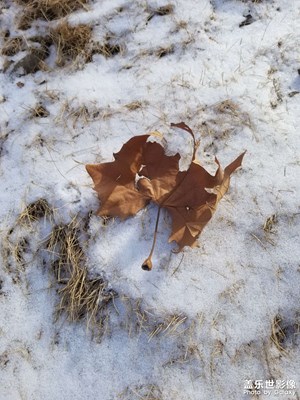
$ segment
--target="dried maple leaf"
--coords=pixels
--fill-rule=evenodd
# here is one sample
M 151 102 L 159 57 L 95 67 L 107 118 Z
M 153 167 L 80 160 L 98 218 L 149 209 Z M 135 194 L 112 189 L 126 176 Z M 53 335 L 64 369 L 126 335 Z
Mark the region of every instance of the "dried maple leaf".
M 205 226 L 211 218 L 220 200 L 228 190 L 231 174 L 241 165 L 244 152 L 223 170 L 216 158 L 215 160 L 218 166 L 215 175 L 211 175 L 195 160 L 195 156 L 198 144 L 192 131 L 185 123 L 181 123 L 170 125 L 184 130 L 190 134 L 193 140 L 193 151 L 192 160 L 189 167 L 186 171 L 179 171 L 179 165 L 180 155 L 167 156 L 162 146 L 156 142 L 147 142 L 149 135 L 135 136 L 125 143 L 119 152 L 114 155 L 115 161 L 96 165 L 87 165 L 86 168 L 94 182 L 101 204 L 98 214 L 102 216 L 113 216 L 123 219 L 135 214 L 151 201 L 158 205 L 158 211 L 152 247 L 149 256 L 142 265 L 143 269 L 148 270 L 152 268 L 152 256 L 155 245 L 158 225 L 161 208 L 167 209 L 172 218 L 172 231 L 169 241 L 175 241 L 178 245 L 178 251 L 182 250 L 184 246 L 194 247 L 197 239 Z

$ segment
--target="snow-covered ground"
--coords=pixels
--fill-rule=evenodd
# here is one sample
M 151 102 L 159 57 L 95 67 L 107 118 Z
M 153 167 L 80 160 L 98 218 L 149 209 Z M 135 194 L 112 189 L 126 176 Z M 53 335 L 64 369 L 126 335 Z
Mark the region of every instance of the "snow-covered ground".
M 20 37 L 25 46 L 15 55 L 2 55 L 0 106 L 1 239 L 0 300 L 0 400 L 112 400 L 295 399 L 300 399 L 299 337 L 300 333 L 300 248 L 299 244 L 300 154 L 299 128 L 300 124 L 300 2 L 277 0 L 248 1 L 228 0 L 175 0 L 171 3 L 115 0 L 93 0 L 64 18 L 72 25 L 85 24 L 92 27 L 92 43 L 113 40 L 119 51 L 106 57 L 100 51 L 87 59 L 81 54 L 63 66 L 57 66 L 57 47 L 49 44 L 49 55 L 35 73 L 24 74 L 16 65 L 28 52 L 33 35 L 46 36 L 59 22 L 38 19 L 25 31 L 16 27 L 24 6 L 5 0 L 0 14 L 2 46 L 11 38 Z M 162 133 L 170 154 L 180 150 L 185 163 L 191 155 L 190 139 L 170 127 L 170 122 L 186 122 L 202 140 L 197 156 L 210 172 L 215 172 L 214 156 L 225 166 L 243 151 L 247 150 L 242 167 L 232 177 L 230 189 L 199 239 L 199 247 L 176 254 L 174 243 L 168 244 L 171 226 L 169 217 L 164 214 L 160 222 L 153 270 L 145 273 L 140 266 L 150 251 L 157 209 L 152 204 L 131 219 L 102 221 L 96 214 L 98 199 L 84 164 L 111 161 L 114 153 L 132 136 L 157 131 Z M 66 313 L 55 321 L 54 314 L 60 297 L 45 244 L 54 226 L 70 223 L 76 217 L 86 265 L 91 276 L 103 278 L 111 290 L 118 294 L 107 306 L 100 337 L 94 336 L 84 321 L 69 322 Z M 46 199 L 52 212 L 29 223 L 19 217 L 26 207 L 39 199 Z

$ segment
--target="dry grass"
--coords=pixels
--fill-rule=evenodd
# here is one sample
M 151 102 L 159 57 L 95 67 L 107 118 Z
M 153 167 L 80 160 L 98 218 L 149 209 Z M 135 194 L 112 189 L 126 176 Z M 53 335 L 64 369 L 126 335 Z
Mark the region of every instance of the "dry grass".
M 26 264 L 24 256 L 28 249 L 29 245 L 28 239 L 24 237 L 23 237 L 14 245 L 13 250 L 13 255 L 19 267 L 24 268 Z
M 26 267 L 33 257 L 32 251 L 30 247 L 28 232 L 22 230 L 32 229 L 35 222 L 42 218 L 52 219 L 53 211 L 45 199 L 39 199 L 25 207 L 18 217 L 14 226 L 9 229 L 9 230 L 2 240 L 1 253 L 3 260 L 4 269 L 11 274 L 12 278 L 15 283 L 22 281 L 22 275 Z M 21 228 L 21 234 L 18 228 Z M 30 260 L 28 262 L 28 256 Z
M 136 334 L 140 335 L 142 333 L 147 334 L 149 342 L 155 338 L 165 338 L 169 336 L 177 337 L 182 335 L 189 329 L 191 324 L 187 316 L 182 313 L 175 313 L 171 314 L 164 312 L 158 313 L 157 311 L 150 308 L 146 308 L 141 299 L 133 299 L 127 296 L 123 295 L 119 297 L 121 302 L 125 307 L 125 316 L 123 325 L 130 337 L 134 336 Z
M 45 118 L 49 116 L 50 114 L 49 112 L 43 105 L 39 104 L 32 108 L 30 108 L 30 114 L 31 118 Z
M 158 16 L 163 16 L 167 15 L 172 14 L 174 10 L 174 6 L 171 4 L 166 4 L 168 5 L 157 7 L 159 8 L 148 9 L 149 15 L 147 19 L 147 22 L 149 22 L 153 17 Z
M 7 272 L 10 276 L 14 284 L 18 284 L 24 281 L 24 272 L 28 263 L 28 255 L 30 252 L 30 246 L 28 238 L 24 236 L 16 236 L 14 227 L 2 238 L 1 247 L 1 254 L 3 266 L 3 270 Z M 25 281 L 26 283 L 26 276 Z M 27 282 L 26 285 L 27 288 Z
M 109 106 L 104 108 L 99 108 L 96 102 L 91 102 L 87 104 L 81 104 L 74 98 L 63 101 L 60 110 L 55 118 L 55 122 L 62 125 L 66 128 L 71 124 L 74 130 L 78 124 L 85 125 L 89 123 L 97 120 L 101 120 L 101 121 L 109 119 L 114 116 L 127 113 L 128 111 L 132 112 L 137 110 L 144 109 L 148 104 L 147 102 L 135 101 L 124 105 L 119 107 L 114 108 Z M 108 221 L 108 218 L 105 219 Z
M 81 265 L 84 255 L 83 251 L 79 243 L 77 231 L 73 223 L 70 225 L 55 225 L 52 230 L 50 235 L 46 243 L 46 250 L 50 253 L 50 257 L 52 268 L 55 274 L 55 277 L 58 283 L 66 283 L 71 275 L 73 267 L 74 269 Z
M 170 54 L 173 54 L 175 50 L 174 46 L 172 45 L 164 47 L 162 47 L 158 48 L 155 52 L 155 54 L 158 58 L 162 58 Z
M 50 35 L 55 46 L 57 51 L 57 55 L 56 64 L 59 66 L 64 66 L 67 62 L 74 61 L 78 56 L 82 55 L 85 60 L 90 57 L 90 51 L 88 48 L 90 41 L 92 33 L 92 29 L 90 26 L 82 24 L 75 26 L 71 26 L 66 22 L 62 22 L 54 29 L 52 29 Z
M 82 121 L 84 124 L 88 124 L 89 122 L 93 120 L 91 113 L 87 107 L 88 106 L 83 105 L 75 109 L 71 109 L 68 114 L 68 118 L 71 118 L 73 121 L 73 128 L 75 129 L 76 126 L 78 121 Z
M 4 150 L 5 143 L 6 141 L 9 137 L 9 133 L 7 131 L 3 131 L 1 132 L 0 133 L 0 158 L 2 155 L 2 153 Z
M 171 315 L 166 315 L 163 320 L 163 321 L 155 325 L 149 335 L 149 341 L 153 339 L 152 338 L 161 334 L 166 335 L 178 335 L 182 333 L 185 329 L 184 328 L 181 332 L 178 330 L 180 326 L 186 322 L 188 317 L 182 314 L 173 314 Z
M 17 0 L 18 3 L 24 6 L 24 11 L 19 24 L 19 29 L 28 29 L 31 25 L 34 20 L 38 19 L 47 20 L 47 21 L 57 19 L 64 17 L 74 11 L 81 8 L 86 8 L 87 0 Z
M 224 347 L 224 343 L 220 340 L 215 340 L 213 345 L 212 348 L 210 356 L 210 372 L 211 376 L 213 376 L 216 370 L 217 361 L 215 360 L 217 359 L 223 355 Z
M 271 334 L 270 338 L 271 340 L 279 351 L 285 354 L 287 352 L 286 351 L 283 346 L 283 343 L 286 337 L 285 333 L 282 327 L 282 318 L 280 315 L 276 315 L 273 320 L 271 326 Z
M 266 243 L 268 243 L 273 246 L 276 246 L 276 226 L 278 222 L 278 219 L 276 214 L 274 214 L 268 217 L 267 217 L 262 227 L 263 231 L 262 235 L 261 232 L 251 233 L 251 236 L 265 249 L 263 250 L 267 250 Z
M 20 37 L 15 37 L 17 38 L 12 38 L 7 40 L 2 48 L 1 53 L 2 55 L 9 56 L 13 56 L 15 55 L 22 50 L 23 44 L 23 39 Z
M 75 217 L 67 224 L 55 224 L 56 212 L 45 199 L 40 199 L 26 206 L 19 216 L 14 227 L 10 229 L 2 243 L 2 254 L 6 270 L 13 275 L 15 283 L 22 282 L 22 275 L 28 259 L 28 254 L 34 255 L 43 253 L 43 264 L 47 266 L 54 276 L 55 281 L 53 286 L 57 288 L 60 300 L 56 308 L 56 319 L 65 314 L 70 322 L 86 320 L 87 326 L 97 339 L 101 338 L 108 328 L 109 315 L 108 306 L 117 297 L 117 293 L 108 287 L 108 283 L 102 276 L 90 277 L 83 247 L 83 230 L 85 230 L 85 221 Z M 41 219 L 43 217 L 52 227 L 51 232 L 48 237 L 40 242 L 37 252 L 32 254 L 28 237 L 24 235 L 24 230 L 32 228 L 32 224 Z M 21 237 L 18 227 L 23 229 Z
M 218 113 L 226 114 L 230 114 L 234 116 L 238 116 L 239 114 L 239 106 L 231 100 L 228 99 L 226 100 L 216 104 L 214 107 L 215 111 Z
M 23 226 L 28 226 L 42 218 L 46 218 L 51 219 L 51 218 L 53 214 L 53 210 L 49 204 L 45 199 L 41 198 L 36 201 L 31 203 L 25 207 L 19 216 L 17 220 L 17 223 Z
M 100 54 L 104 56 L 105 58 L 109 58 L 113 57 L 118 54 L 123 53 L 124 53 L 126 47 L 122 45 L 117 43 L 112 43 L 108 40 L 107 40 L 102 44 L 98 43 L 94 44 L 92 51 L 92 55 L 95 54 Z
M 203 365 L 203 356 L 199 347 L 199 343 L 196 334 L 196 330 L 203 324 L 204 315 L 201 313 L 196 315 L 198 316 L 191 321 L 181 332 L 180 341 L 180 345 L 177 344 L 177 351 L 168 361 L 163 364 L 163 367 L 172 366 L 176 364 L 182 366 L 186 364 L 193 367 L 194 372 L 199 370 L 200 365 L 204 366 Z
M 152 56 L 150 57 L 156 56 L 154 57 L 162 58 L 175 52 L 175 48 L 173 44 L 169 45 L 163 46 L 160 47 L 142 50 L 136 57 L 136 59 L 144 58 L 147 57 Z
M 275 232 L 275 228 L 274 227 L 277 223 L 277 216 L 278 215 L 274 214 L 270 216 L 269 216 L 264 223 L 263 228 L 263 230 L 267 233 L 273 233 Z
M 51 254 L 52 266 L 55 276 L 57 282 L 64 286 L 58 290 L 60 301 L 55 312 L 58 319 L 62 314 L 66 314 L 70 322 L 76 322 L 85 319 L 87 323 L 87 327 L 99 338 L 107 331 L 108 313 L 107 306 L 118 294 L 112 290 L 108 289 L 108 283 L 101 277 L 89 278 L 88 273 L 85 256 L 84 252 L 80 243 L 80 221 L 75 217 L 68 225 L 58 225 L 54 227 L 47 242 L 47 250 Z
M 134 334 L 142 334 L 140 333 L 147 330 L 149 325 L 149 321 L 152 315 L 151 311 L 147 310 L 143 307 L 141 298 L 135 300 L 123 294 L 120 298 L 121 302 L 125 307 L 125 320 L 123 324 L 122 324 L 125 329 L 131 338 Z
M 136 101 L 129 103 L 124 106 L 130 111 L 134 111 L 143 107 L 143 103 L 140 101 Z
M 103 110 L 99 110 L 96 105 L 92 103 L 88 105 L 78 105 L 77 101 L 73 106 L 74 99 L 64 101 L 58 115 L 56 116 L 55 121 L 56 123 L 61 124 L 65 127 L 67 127 L 69 122 L 73 121 L 72 122 L 73 129 L 75 129 L 77 124 L 80 123 L 84 125 L 88 124 L 88 123 L 101 118 L 105 119 L 105 113 Z

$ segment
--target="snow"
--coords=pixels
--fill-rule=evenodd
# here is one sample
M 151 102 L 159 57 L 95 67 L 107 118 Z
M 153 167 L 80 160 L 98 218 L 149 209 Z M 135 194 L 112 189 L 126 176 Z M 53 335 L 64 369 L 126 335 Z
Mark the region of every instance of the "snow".
M 50 70 L 22 76 L 6 71 L 0 77 L 1 230 L 2 256 L 0 275 L 0 363 L 1 375 L 0 400 L 142 399 L 163 400 L 249 399 L 254 397 L 244 392 L 245 380 L 294 380 L 296 387 L 290 394 L 259 394 L 259 399 L 298 399 L 300 395 L 299 362 L 299 248 L 299 169 L 300 81 L 299 70 L 300 3 L 296 1 L 266 0 L 251 3 L 234 0 L 173 1 L 174 11 L 164 16 L 155 15 L 147 21 L 150 11 L 166 4 L 162 2 L 116 1 L 90 1 L 87 10 L 78 10 L 66 18 L 73 24 L 84 23 L 93 26 L 93 40 L 101 42 L 109 32 L 125 50 L 109 59 L 97 53 L 90 63 L 75 62 L 62 68 L 55 66 L 55 48 L 51 49 Z M 170 123 L 184 121 L 202 138 L 197 157 L 211 173 L 215 170 L 214 156 L 225 166 L 247 149 L 242 168 L 233 175 L 229 192 L 222 200 L 216 213 L 200 236 L 199 247 L 176 254 L 174 243 L 168 244 L 171 226 L 170 218 L 164 214 L 161 219 L 151 273 L 143 271 L 140 266 L 150 251 L 157 210 L 153 204 L 126 221 L 110 220 L 105 224 L 95 214 L 99 204 L 91 180 L 84 168 L 84 164 L 111 161 L 115 152 L 132 136 L 157 131 L 163 134 L 169 153 L 181 152 L 185 166 L 191 155 L 191 140 L 170 127 Z M 43 197 L 55 210 L 55 224 L 67 223 L 76 215 L 83 219 L 93 210 L 82 240 L 90 273 L 103 275 L 119 296 L 111 307 L 109 326 L 100 341 L 93 337 L 84 322 L 70 323 L 65 316 L 55 321 L 53 315 L 59 299 L 52 274 L 44 264 L 40 249 L 51 228 L 48 222 L 41 220 L 30 227 L 21 226 L 15 222 L 25 206 Z M 21 35 L 27 39 L 57 22 L 36 21 L 28 31 L 18 31 L 15 22 L 21 8 L 8 0 L 0 17 L 3 30 L 9 27 L 12 36 Z M 20 269 L 12 256 L 7 257 L 7 236 L 14 247 L 23 236 L 30 242 L 24 254 L 26 265 Z M 187 319 L 173 332 L 167 330 L 152 337 L 153 328 L 175 314 Z M 271 340 L 272 323 L 279 314 L 286 334 L 281 352 Z M 147 312 L 148 324 L 143 330 L 137 323 L 137 303 Z M 51 114 L 45 118 L 32 117 L 32 111 L 40 102 Z M 262 228 L 271 215 L 277 215 L 271 233 Z M 255 21 L 248 26 L 238 27 L 250 12 Z M 172 52 L 160 58 L 156 51 L 171 46 Z M 140 101 L 140 108 L 132 110 L 127 105 Z M 91 115 L 79 114 L 84 106 Z M 222 109 L 225 100 L 233 109 Z M 10 58 L 17 62 L 22 56 L 18 54 Z

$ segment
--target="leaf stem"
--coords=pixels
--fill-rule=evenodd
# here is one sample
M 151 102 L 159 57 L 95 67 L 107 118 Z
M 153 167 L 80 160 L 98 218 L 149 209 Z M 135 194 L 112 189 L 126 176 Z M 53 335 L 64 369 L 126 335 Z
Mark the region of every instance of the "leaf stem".
M 188 125 L 183 122 L 179 122 L 181 123 L 171 123 L 171 127 L 176 127 L 186 131 L 187 132 L 192 136 L 193 142 L 193 149 L 192 162 L 195 160 L 196 154 L 197 149 L 199 145 L 200 144 L 196 142 L 195 136 L 192 130 Z
M 189 167 L 185 172 L 185 173 L 182 178 L 176 185 L 169 193 L 167 197 L 166 197 L 161 205 L 161 207 L 165 207 L 164 206 L 169 199 L 171 196 L 172 198 L 173 193 L 176 192 L 185 179 L 188 174 L 190 170 L 190 168 L 194 161 L 196 156 L 196 152 L 199 145 L 199 143 L 197 143 L 193 132 L 190 127 L 183 122 L 176 124 L 175 123 L 171 123 L 171 127 L 176 127 L 186 131 L 187 132 L 192 136 L 193 142 L 193 152 L 192 159 L 190 163 Z
M 143 262 L 142 267 L 143 270 L 150 271 L 152 268 L 152 257 L 156 242 L 158 227 L 159 220 L 160 216 L 161 207 L 159 207 L 158 210 L 156 221 L 155 228 L 152 245 L 150 252 L 146 260 Z

